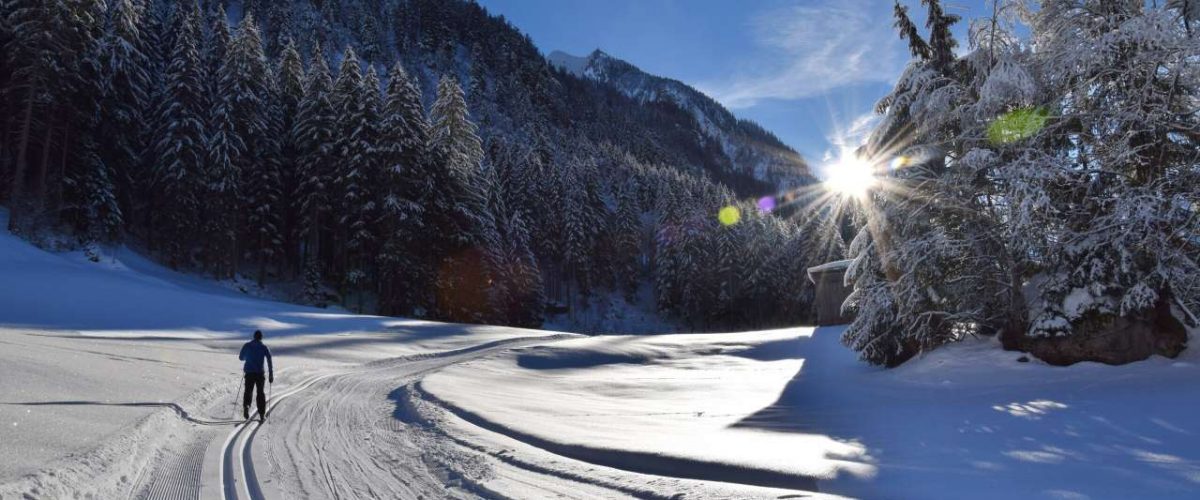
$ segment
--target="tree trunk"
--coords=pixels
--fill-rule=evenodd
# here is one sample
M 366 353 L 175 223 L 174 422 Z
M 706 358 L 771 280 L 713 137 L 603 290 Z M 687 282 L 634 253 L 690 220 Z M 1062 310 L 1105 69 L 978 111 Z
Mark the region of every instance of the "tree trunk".
M 18 232 L 20 223 L 19 219 L 24 215 L 22 206 L 24 195 L 24 180 L 28 166 L 27 164 L 28 150 L 32 125 L 34 102 L 34 90 L 30 87 L 23 114 L 21 129 L 18 140 L 17 156 L 12 183 L 9 202 L 11 207 L 8 229 L 14 232 Z
M 35 213 L 40 220 L 44 219 L 46 215 L 45 207 L 46 203 L 46 194 L 47 174 L 51 158 L 51 150 L 53 135 L 54 123 L 52 119 L 46 126 L 42 149 L 42 158 L 40 164 L 40 170 L 37 174 L 37 183 L 34 198 Z
M 65 179 L 68 159 L 70 151 L 71 124 L 69 120 L 65 125 L 63 134 L 60 160 L 56 175 L 57 186 L 51 192 L 52 194 L 51 207 L 56 215 L 61 213 L 63 193 L 63 180 Z M 43 173 L 43 178 L 45 177 L 45 173 Z
M 876 251 L 879 256 L 885 276 L 888 282 L 893 284 L 899 279 L 902 274 L 892 261 L 888 253 L 891 247 L 891 233 L 886 223 L 883 219 L 882 212 L 878 212 L 868 218 L 868 229 L 871 233 Z

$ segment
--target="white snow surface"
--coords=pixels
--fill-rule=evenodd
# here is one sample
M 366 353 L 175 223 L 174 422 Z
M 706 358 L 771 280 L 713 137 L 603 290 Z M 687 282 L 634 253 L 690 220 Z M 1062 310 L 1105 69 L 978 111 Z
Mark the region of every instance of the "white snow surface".
M 579 336 L 557 332 L 362 316 L 253 298 L 208 280 L 167 270 L 127 249 L 107 250 L 101 262 L 91 262 L 81 253 L 49 253 L 0 230 L 0 466 L 0 498 L 628 498 L 774 498 L 810 492 L 691 478 L 648 474 L 572 459 L 462 421 L 416 387 L 427 374 L 494 352 Z M 240 364 L 234 355 L 253 328 L 263 328 L 276 362 L 267 423 L 240 426 Z
M 258 299 L 196 277 L 167 270 L 126 249 L 109 252 L 96 264 L 77 254 L 49 254 L 0 230 L 0 485 L 0 498 L 493 498 L 782 498 L 835 496 L 869 498 L 1195 498 L 1200 495 L 1199 356 L 1189 351 L 1176 360 L 1158 358 L 1120 367 L 1084 363 L 1066 368 L 1018 360 L 987 339 L 948 346 L 891 371 L 865 366 L 839 343 L 841 327 L 718 334 L 586 337 L 554 332 L 361 316 Z M 234 426 L 240 365 L 233 356 L 252 328 L 263 328 L 277 361 L 271 416 L 262 427 Z
M 644 454 L 673 457 L 706 472 L 710 479 L 778 484 L 790 477 L 812 477 L 821 492 L 860 498 L 1196 498 L 1200 493 L 1200 392 L 1196 386 L 1200 365 L 1194 352 L 1175 360 L 1157 358 L 1121 367 L 1085 363 L 1066 368 L 1016 361 L 1021 354 L 1003 351 L 991 340 L 968 341 L 941 349 L 892 371 L 866 367 L 838 342 L 842 327 L 712 335 L 617 336 L 568 340 L 511 350 L 443 370 L 425 379 L 420 386 L 467 418 L 512 436 L 581 457 L 596 457 L 637 468 Z

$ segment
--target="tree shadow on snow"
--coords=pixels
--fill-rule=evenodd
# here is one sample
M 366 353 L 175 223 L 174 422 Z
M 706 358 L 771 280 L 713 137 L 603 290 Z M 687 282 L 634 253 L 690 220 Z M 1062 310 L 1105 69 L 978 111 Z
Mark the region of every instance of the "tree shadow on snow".
M 842 327 L 823 327 L 816 329 L 812 336 L 786 339 L 764 343 L 746 350 L 730 354 L 763 361 L 787 359 L 803 359 L 802 365 L 784 387 L 776 401 L 731 425 L 735 428 L 748 428 L 779 432 L 826 433 L 847 398 L 855 396 L 844 390 L 837 390 L 848 386 L 843 376 L 855 376 L 875 369 L 858 364 L 851 352 L 839 343 Z
M 214 420 L 194 417 L 185 409 L 177 403 L 169 402 L 130 402 L 118 403 L 76 400 L 67 401 L 12 402 L 0 402 L 0 405 L 19 406 L 91 406 L 114 407 L 145 408 L 166 408 L 171 410 L 180 418 L 199 425 L 229 425 L 241 423 L 245 420 Z

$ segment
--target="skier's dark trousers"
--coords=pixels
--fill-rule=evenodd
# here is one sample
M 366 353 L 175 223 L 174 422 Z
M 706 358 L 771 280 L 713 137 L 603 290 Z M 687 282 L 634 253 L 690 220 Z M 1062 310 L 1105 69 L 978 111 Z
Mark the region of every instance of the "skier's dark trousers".
M 261 420 L 265 419 L 266 399 L 264 392 L 264 382 L 273 383 L 273 361 L 269 350 L 262 340 L 262 332 L 256 329 L 253 340 L 243 345 L 238 359 L 244 361 L 245 391 L 243 401 L 243 417 L 249 419 L 249 408 L 253 392 L 257 389 L 257 409 Z M 263 361 L 265 357 L 267 368 L 266 377 L 264 377 Z

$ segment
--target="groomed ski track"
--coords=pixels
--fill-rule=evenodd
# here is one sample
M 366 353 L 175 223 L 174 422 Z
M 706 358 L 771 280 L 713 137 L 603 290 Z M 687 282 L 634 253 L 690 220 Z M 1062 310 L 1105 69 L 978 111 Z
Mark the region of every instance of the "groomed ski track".
M 218 488 L 206 487 L 201 498 L 218 498 L 222 500 L 296 498 L 274 489 L 264 489 L 255 465 L 255 438 L 262 432 L 268 440 L 263 444 L 272 450 L 267 463 L 274 465 L 281 459 L 296 469 L 276 471 L 299 483 L 304 490 L 291 492 L 306 498 L 414 498 L 445 493 L 446 485 L 439 480 L 424 482 L 412 481 L 414 469 L 397 469 L 387 477 L 361 477 L 372 470 L 367 467 L 402 450 L 387 449 L 369 453 L 357 443 L 362 434 L 377 436 L 380 430 L 392 432 L 405 430 L 393 425 L 378 425 L 394 418 L 393 411 L 383 408 L 373 409 L 399 386 L 417 381 L 422 376 L 447 366 L 485 355 L 491 351 L 542 342 L 553 341 L 555 337 L 534 337 L 491 342 L 459 350 L 410 356 L 373 362 L 357 368 L 310 376 L 272 396 L 268 404 L 266 423 L 254 420 L 238 423 L 225 439 L 220 452 L 220 465 L 208 463 L 219 470 L 219 495 L 206 494 Z M 360 426 L 350 419 L 377 419 L 370 426 Z M 380 479 L 390 487 L 381 489 Z M 319 386 L 320 391 L 306 391 L 315 386 Z M 292 481 L 272 481 L 277 485 Z

